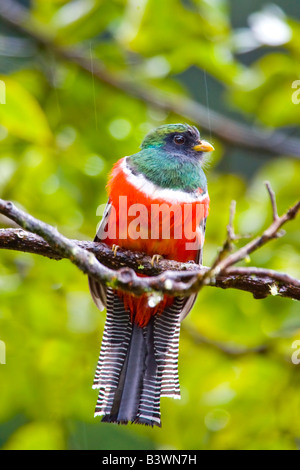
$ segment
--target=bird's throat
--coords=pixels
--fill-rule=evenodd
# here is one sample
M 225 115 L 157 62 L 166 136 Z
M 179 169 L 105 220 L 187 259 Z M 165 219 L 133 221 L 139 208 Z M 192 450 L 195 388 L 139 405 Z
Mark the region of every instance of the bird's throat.
M 207 183 L 205 175 L 198 160 L 187 158 L 179 154 L 172 154 L 160 149 L 149 148 L 141 151 L 137 154 L 133 155 L 127 159 L 127 164 L 133 173 L 141 174 L 154 184 L 161 188 L 179 190 L 189 192 L 194 192 L 200 188 L 204 193 L 206 191 Z

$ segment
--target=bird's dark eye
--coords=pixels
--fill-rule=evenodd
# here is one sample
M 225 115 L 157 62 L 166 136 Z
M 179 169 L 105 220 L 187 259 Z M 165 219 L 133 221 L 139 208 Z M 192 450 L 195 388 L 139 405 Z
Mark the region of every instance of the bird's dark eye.
M 174 139 L 174 142 L 178 145 L 183 145 L 185 142 L 185 137 L 181 135 L 175 135 L 173 141 Z

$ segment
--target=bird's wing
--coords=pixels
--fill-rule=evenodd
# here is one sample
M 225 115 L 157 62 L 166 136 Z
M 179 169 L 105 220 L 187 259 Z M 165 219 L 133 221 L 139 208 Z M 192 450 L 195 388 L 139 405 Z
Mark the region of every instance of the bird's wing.
M 197 264 L 202 265 L 203 253 L 203 247 L 205 234 L 207 217 L 204 217 L 201 221 L 199 225 L 199 229 L 201 232 L 201 244 L 199 247 L 195 261 Z M 181 321 L 188 315 L 192 308 L 196 300 L 197 294 L 198 293 L 195 293 L 188 297 L 187 297 L 180 315 L 180 321 Z
M 101 312 L 106 306 L 107 289 L 105 285 L 96 281 L 92 277 L 88 277 L 89 286 L 91 295 L 97 307 L 98 307 Z M 104 231 L 107 227 L 108 220 L 111 210 L 112 205 L 109 199 L 104 210 L 103 216 L 98 228 L 97 233 L 94 239 L 95 242 L 100 242 L 103 238 Z

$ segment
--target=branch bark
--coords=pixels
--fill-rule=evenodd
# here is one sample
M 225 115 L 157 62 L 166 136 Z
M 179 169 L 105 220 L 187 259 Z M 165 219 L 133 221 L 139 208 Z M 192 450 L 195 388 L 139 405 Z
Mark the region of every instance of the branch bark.
M 1 0 L 0 7 L 0 18 L 15 29 L 30 37 L 38 44 L 52 51 L 58 58 L 73 64 L 86 73 L 93 75 L 95 79 L 127 94 L 152 106 L 175 114 L 198 124 L 202 130 L 208 131 L 228 144 L 273 155 L 287 155 L 300 159 L 300 139 L 291 137 L 279 131 L 271 132 L 266 129 L 244 125 L 214 111 L 210 111 L 210 122 L 207 121 L 207 111 L 204 105 L 182 96 L 166 94 L 147 85 L 146 88 L 128 78 L 121 77 L 109 71 L 99 59 L 93 58 L 92 63 L 87 51 L 73 47 L 63 47 L 56 44 L 50 34 L 45 31 L 45 27 L 32 17 L 27 9 L 11 0 Z

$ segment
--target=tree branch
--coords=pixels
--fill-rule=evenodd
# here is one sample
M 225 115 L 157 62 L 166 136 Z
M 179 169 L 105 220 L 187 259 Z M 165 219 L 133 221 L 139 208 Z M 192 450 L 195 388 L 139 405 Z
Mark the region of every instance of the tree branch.
M 233 357 L 237 358 L 242 356 L 255 354 L 259 354 L 261 355 L 269 353 L 271 350 L 273 353 L 272 341 L 268 340 L 265 344 L 261 344 L 252 347 L 248 347 L 243 345 L 235 344 L 226 342 L 226 343 L 210 339 L 200 333 L 194 328 L 187 323 L 183 323 L 182 328 L 183 333 L 187 334 L 192 340 L 194 344 L 199 345 L 203 344 L 206 347 L 211 349 L 216 350 L 227 356 Z
M 60 259 L 67 258 L 86 274 L 113 287 L 139 295 L 146 293 L 157 292 L 174 296 L 187 296 L 198 291 L 205 285 L 219 287 L 224 289 L 233 288 L 251 292 L 255 298 L 263 298 L 269 295 L 275 295 L 300 300 L 300 281 L 286 274 L 267 269 L 248 267 L 233 267 L 233 265 L 268 241 L 278 236 L 278 232 L 282 225 L 295 218 L 300 206 L 300 202 L 296 204 L 269 226 L 261 235 L 236 252 L 224 257 L 224 246 L 221 251 L 223 255 L 218 255 L 217 260 L 210 268 L 190 263 L 181 263 L 170 260 L 162 260 L 153 266 L 150 258 L 141 253 L 120 249 L 114 254 L 110 247 L 104 244 L 85 241 L 71 240 L 60 234 L 55 228 L 36 219 L 16 207 L 11 202 L 0 200 L 0 213 L 11 219 L 24 229 L 0 229 L 0 248 L 23 251 L 42 255 L 52 259 Z M 233 228 L 226 230 L 229 238 L 233 236 Z M 150 277 L 139 277 L 136 273 L 141 273 Z M 232 213 L 229 220 L 232 227 L 233 218 Z
M 284 232 L 280 230 L 283 225 L 287 222 L 294 219 L 297 215 L 299 211 L 300 207 L 300 201 L 299 201 L 285 213 L 280 217 L 278 216 L 276 206 L 275 198 L 274 194 L 271 189 L 269 183 L 266 184 L 270 196 L 273 210 L 273 222 L 262 234 L 251 241 L 240 249 L 223 260 L 218 264 L 218 268 L 221 272 L 227 270 L 229 267 L 246 258 L 253 252 L 264 245 L 271 240 L 278 238 L 284 235 Z
M 45 27 L 32 17 L 27 9 L 11 0 L 1 0 L 0 7 L 0 18 L 14 28 L 30 37 L 40 45 L 49 49 L 59 58 L 74 64 L 83 71 L 94 76 L 94 78 L 109 86 L 122 91 L 154 107 L 173 113 L 198 124 L 202 130 L 208 131 L 226 143 L 254 151 L 258 151 L 274 155 L 289 155 L 295 158 L 300 159 L 300 139 L 291 137 L 279 131 L 274 132 L 253 126 L 247 126 L 211 110 L 209 124 L 207 120 L 207 109 L 199 103 L 182 96 L 167 94 L 147 86 L 146 88 L 128 78 L 121 77 L 109 71 L 99 59 L 93 57 L 93 64 L 86 51 L 73 47 L 66 48 L 56 44 L 50 34 L 45 32 Z

